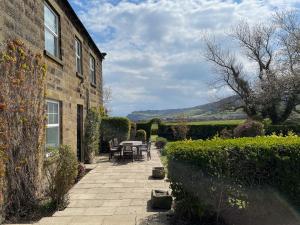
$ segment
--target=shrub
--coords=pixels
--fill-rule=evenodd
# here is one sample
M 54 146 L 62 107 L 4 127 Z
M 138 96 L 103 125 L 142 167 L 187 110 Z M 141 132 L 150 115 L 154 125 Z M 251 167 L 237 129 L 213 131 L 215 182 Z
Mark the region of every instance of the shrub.
M 220 137 L 224 139 L 232 138 L 233 136 L 233 131 L 231 130 L 229 130 L 226 128 L 224 129 L 220 132 Z
M 43 144 L 45 135 L 45 82 L 46 68 L 44 63 L 40 54 L 34 54 L 18 39 L 13 41 L 8 41 L 5 49 L 0 48 L 0 134 L 1 138 L 0 145 L 0 154 L 5 153 L 6 160 L 5 161 L 6 195 L 5 209 L 7 217 L 18 217 L 31 214 L 33 209 L 37 206 L 40 192 L 40 178 L 42 164 L 41 157 L 43 150 Z
M 77 176 L 75 181 L 76 183 L 82 179 L 80 178 L 83 178 L 86 173 L 86 166 L 82 163 L 78 163 L 77 172 Z
M 99 148 L 99 143 L 100 139 L 99 134 L 100 136 L 100 113 L 94 108 L 90 108 L 92 109 L 88 109 L 88 110 L 85 121 L 85 127 L 84 146 L 85 153 L 84 155 L 86 164 L 87 163 L 93 163 L 96 152 L 98 152 Z
M 136 140 L 145 142 L 147 139 L 146 131 L 142 130 L 137 130 L 136 135 Z
M 155 144 L 156 148 L 161 149 L 162 149 L 166 146 L 167 142 L 167 139 L 166 138 L 158 137 L 157 136 Z
M 187 128 L 186 138 L 195 140 L 200 139 L 208 139 L 212 138 L 217 135 L 220 134 L 221 131 L 225 129 L 225 128 L 230 130 L 234 129 L 237 125 L 233 124 L 216 124 L 212 125 L 202 124 L 197 125 L 193 124 L 189 124 L 188 123 Z M 166 138 L 168 140 L 173 141 L 178 139 L 174 130 L 176 131 L 176 125 L 160 124 L 159 123 L 158 132 L 158 136 Z
M 101 134 L 100 134 L 102 142 L 101 145 L 101 150 L 106 151 L 108 151 L 108 147 L 109 147 L 108 143 L 109 141 L 115 139 L 113 138 L 117 138 L 119 142 L 124 141 L 129 139 L 130 135 L 130 126 L 131 128 L 130 122 L 127 118 L 123 117 L 109 117 L 105 118 L 102 118 L 100 129 Z
M 296 136 L 281 137 L 275 136 L 266 137 L 227 139 L 220 139 L 176 142 L 167 144 L 166 153 L 169 161 L 168 166 L 169 177 L 171 181 L 172 192 L 178 204 L 176 210 L 180 210 L 181 203 L 185 204 L 184 211 L 178 212 L 184 217 L 188 219 L 201 221 L 202 216 L 216 212 L 217 218 L 223 218 L 230 224 L 245 225 L 252 224 L 251 221 L 255 221 L 255 225 L 268 224 L 276 224 L 275 222 L 281 221 L 281 224 L 296 224 L 294 214 L 289 210 L 288 203 L 283 202 L 284 198 L 296 208 L 300 209 L 300 138 Z M 283 209 L 285 212 L 284 222 L 282 221 L 281 212 Z
M 137 130 L 145 130 L 147 138 L 147 141 L 150 140 L 151 136 L 152 125 L 152 121 L 148 121 L 150 122 L 145 122 L 141 123 L 141 122 L 136 124 Z
M 233 132 L 234 137 L 253 137 L 260 136 L 264 135 L 264 128 L 263 124 L 257 121 L 249 120 L 244 123 L 240 125 L 237 126 L 233 131 Z
M 67 194 L 69 190 L 75 182 L 78 174 L 78 164 L 76 155 L 74 151 L 68 146 L 62 146 L 58 149 L 52 149 L 51 152 L 50 157 L 45 160 L 45 173 L 49 184 L 48 193 L 52 201 L 58 209 L 64 208 L 68 203 L 68 194 Z

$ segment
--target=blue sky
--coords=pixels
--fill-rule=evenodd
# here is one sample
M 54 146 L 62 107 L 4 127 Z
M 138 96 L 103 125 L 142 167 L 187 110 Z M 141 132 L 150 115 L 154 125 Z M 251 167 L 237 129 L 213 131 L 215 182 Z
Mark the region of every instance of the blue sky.
M 142 110 L 190 107 L 214 101 L 233 93 L 227 88 L 216 88 L 213 84 L 216 78 L 215 74 L 203 57 L 203 34 L 211 33 L 216 36 L 217 41 L 229 44 L 224 36 L 224 32 L 229 31 L 234 24 L 241 20 L 247 19 L 250 23 L 263 22 L 277 10 L 300 8 L 299 0 L 244 0 L 240 1 L 226 0 L 69 0 L 78 15 L 101 50 L 108 53 L 103 65 L 104 84 L 112 88 L 112 101 L 110 105 L 113 115 L 119 115 L 124 116 L 133 111 Z

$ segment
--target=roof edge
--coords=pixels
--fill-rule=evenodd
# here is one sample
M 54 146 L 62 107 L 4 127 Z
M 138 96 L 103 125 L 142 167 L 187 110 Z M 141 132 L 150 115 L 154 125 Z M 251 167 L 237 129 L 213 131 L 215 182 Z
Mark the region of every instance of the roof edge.
M 63 4 L 68 8 L 69 12 L 75 21 L 73 22 L 77 23 L 73 25 L 76 26 L 80 26 L 76 28 L 78 28 L 86 35 L 93 48 L 94 48 L 96 52 L 101 59 L 102 60 L 104 60 L 107 53 L 101 52 L 100 50 L 87 30 L 81 21 L 72 7 L 68 1 L 69 0 L 62 0 L 64 1 L 59 1 L 59 3 Z

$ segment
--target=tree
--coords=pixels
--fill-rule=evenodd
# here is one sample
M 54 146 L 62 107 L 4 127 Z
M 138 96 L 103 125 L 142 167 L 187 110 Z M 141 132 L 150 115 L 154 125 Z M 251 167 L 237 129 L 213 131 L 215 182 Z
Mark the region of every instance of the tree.
M 241 51 L 239 53 L 244 56 L 251 63 L 256 66 L 252 71 L 246 70 L 244 61 L 238 59 L 238 56 L 230 49 L 225 50 L 212 39 L 208 38 L 205 40 L 207 49 L 205 58 L 213 64 L 222 83 L 230 87 L 242 100 L 244 110 L 249 117 L 253 119 L 260 119 L 269 118 L 275 124 L 284 122 L 296 108 L 296 106 L 299 102 L 300 87 L 299 62 L 300 25 L 296 15 L 291 13 L 286 13 L 276 14 L 272 22 L 267 24 L 260 23 L 251 26 L 246 22 L 240 22 L 227 37 L 238 42 Z

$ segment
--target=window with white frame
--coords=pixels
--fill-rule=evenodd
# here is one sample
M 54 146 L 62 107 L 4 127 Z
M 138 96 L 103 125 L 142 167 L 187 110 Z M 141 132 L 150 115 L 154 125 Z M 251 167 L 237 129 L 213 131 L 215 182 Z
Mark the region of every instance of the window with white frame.
M 54 56 L 59 57 L 59 18 L 57 14 L 53 11 L 49 5 L 45 3 L 44 6 L 44 16 L 45 36 L 45 50 Z
M 80 41 L 76 38 L 75 41 L 75 48 L 76 64 L 76 72 L 81 75 L 82 75 L 82 46 Z
M 96 85 L 96 79 L 95 64 L 95 60 L 93 56 L 90 56 L 90 80 L 91 84 Z
M 46 147 L 58 147 L 60 143 L 60 115 L 59 102 L 57 101 L 47 100 L 47 117 L 46 136 Z

